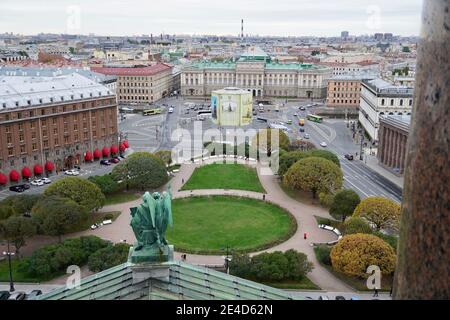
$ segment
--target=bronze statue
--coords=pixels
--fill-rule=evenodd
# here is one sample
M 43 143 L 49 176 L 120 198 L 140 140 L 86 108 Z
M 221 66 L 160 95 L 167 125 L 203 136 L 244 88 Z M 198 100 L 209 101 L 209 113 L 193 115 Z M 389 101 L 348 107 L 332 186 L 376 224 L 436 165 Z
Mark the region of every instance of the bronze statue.
M 153 261 L 154 259 L 150 256 L 158 253 L 158 257 L 166 256 L 161 259 L 170 259 L 170 249 L 167 241 L 165 235 L 168 227 L 173 225 L 171 202 L 172 196 L 170 185 L 168 191 L 161 194 L 157 192 L 151 194 L 147 191 L 143 197 L 143 203 L 136 207 L 130 209 L 132 218 L 130 224 L 137 240 L 137 242 L 133 250 L 132 259 L 138 256 L 133 262 Z

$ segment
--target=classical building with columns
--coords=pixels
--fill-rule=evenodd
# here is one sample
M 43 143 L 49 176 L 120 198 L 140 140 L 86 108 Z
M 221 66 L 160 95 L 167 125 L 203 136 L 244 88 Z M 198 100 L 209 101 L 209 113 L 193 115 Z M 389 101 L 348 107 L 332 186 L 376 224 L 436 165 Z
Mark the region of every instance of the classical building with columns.
M 410 116 L 386 116 L 384 117 L 380 117 L 379 138 L 379 143 L 377 156 L 381 165 L 389 169 L 394 173 L 399 175 L 403 175 L 405 166 L 406 155 L 406 149 L 411 118 Z
M 254 97 L 304 98 L 319 99 L 326 99 L 327 81 L 332 75 L 332 69 L 324 66 L 296 63 L 286 63 L 282 64 L 274 60 L 259 48 L 251 48 L 236 61 L 215 62 L 203 61 L 194 63 L 184 69 L 181 78 L 181 93 L 185 96 L 209 97 L 212 91 L 219 90 L 228 87 L 238 87 L 251 92 Z

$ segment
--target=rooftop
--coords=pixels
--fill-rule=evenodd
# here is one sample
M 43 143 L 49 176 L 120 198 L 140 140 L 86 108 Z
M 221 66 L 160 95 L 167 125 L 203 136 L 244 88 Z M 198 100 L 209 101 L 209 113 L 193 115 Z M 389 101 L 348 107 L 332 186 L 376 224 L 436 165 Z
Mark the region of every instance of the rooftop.
M 91 70 L 105 75 L 126 76 L 151 76 L 171 69 L 172 67 L 168 65 L 162 63 L 158 63 L 158 64 L 150 66 L 138 67 L 92 67 Z
M 80 287 L 71 289 L 64 287 L 36 297 L 40 300 L 292 300 L 296 297 L 285 291 L 277 289 L 223 273 L 204 267 L 196 266 L 179 261 L 174 261 L 163 264 L 169 269 L 169 277 L 161 279 L 149 279 L 139 280 L 133 279 L 133 264 L 128 262 L 85 278 L 81 280 Z
M 363 84 L 377 94 L 392 95 L 408 96 L 412 96 L 414 90 L 412 87 L 406 86 L 393 85 L 391 83 L 379 78 L 369 80 L 368 79 L 362 80 Z
M 68 75 L 55 77 L 6 76 L 0 76 L 0 111 L 8 108 L 29 107 L 59 102 L 78 100 L 104 96 L 112 96 L 113 94 L 108 88 L 88 78 L 76 73 L 72 73 Z

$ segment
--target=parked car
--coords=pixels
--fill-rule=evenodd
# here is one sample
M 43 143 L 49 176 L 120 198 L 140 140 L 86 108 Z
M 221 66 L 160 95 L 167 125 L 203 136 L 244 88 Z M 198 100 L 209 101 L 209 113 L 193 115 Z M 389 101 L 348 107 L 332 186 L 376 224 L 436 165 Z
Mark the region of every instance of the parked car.
M 345 297 L 341 296 L 337 296 L 336 295 L 335 300 L 346 300 Z
M 21 193 L 25 191 L 26 190 L 22 187 L 17 185 L 15 186 L 11 186 L 9 189 L 10 191 L 15 192 Z
M 302 106 L 299 108 L 301 111 L 305 111 L 306 110 L 305 106 Z
M 41 179 L 37 179 L 37 180 L 30 181 L 32 182 L 30 184 L 34 186 L 43 186 L 44 184 L 44 183 Z
M 100 227 L 100 225 L 96 223 L 92 225 L 91 225 L 90 229 L 93 230 L 94 230 Z
M 9 296 L 8 300 L 24 300 L 26 297 L 26 293 L 21 291 L 18 291 L 13 293 Z
M 26 297 L 26 300 L 32 300 L 36 298 L 38 296 L 42 295 L 42 291 L 38 289 L 34 289 L 36 290 L 32 290 Z
M 116 158 L 113 158 L 108 161 L 111 163 L 112 163 L 116 164 L 120 162 L 120 160 Z
M 103 165 L 108 166 L 112 164 L 107 160 L 101 160 L 100 163 L 100 165 Z
M 306 133 L 304 136 L 304 139 L 310 139 L 310 135 Z
M 327 148 L 327 143 L 326 142 L 322 142 L 321 141 L 320 146 L 325 148 L 326 146 Z
M 319 300 L 330 300 L 328 296 L 324 295 L 320 295 L 318 299 Z
M 44 184 L 50 184 L 52 181 L 48 178 L 42 178 L 41 181 L 43 181 Z
M 0 300 L 9 300 L 7 299 L 11 296 L 10 295 L 9 291 L 0 291 Z
M 351 154 L 346 154 L 344 157 L 348 160 L 352 161 L 353 159 L 354 161 L 354 156 Z
M 64 171 L 64 174 L 71 176 L 77 176 L 79 175 L 79 171 L 72 169 L 73 170 L 68 170 Z

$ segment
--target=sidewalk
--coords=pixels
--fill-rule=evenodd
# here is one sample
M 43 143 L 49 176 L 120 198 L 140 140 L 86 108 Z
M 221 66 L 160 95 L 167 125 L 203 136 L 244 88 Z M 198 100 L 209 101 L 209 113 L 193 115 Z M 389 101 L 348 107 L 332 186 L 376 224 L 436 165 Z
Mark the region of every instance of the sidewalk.
M 364 162 L 369 168 L 378 173 L 395 184 L 399 187 L 403 189 L 404 179 L 405 178 L 397 176 L 391 172 L 380 165 L 379 164 L 377 157 L 373 155 L 367 155 L 366 153 L 366 159 Z

